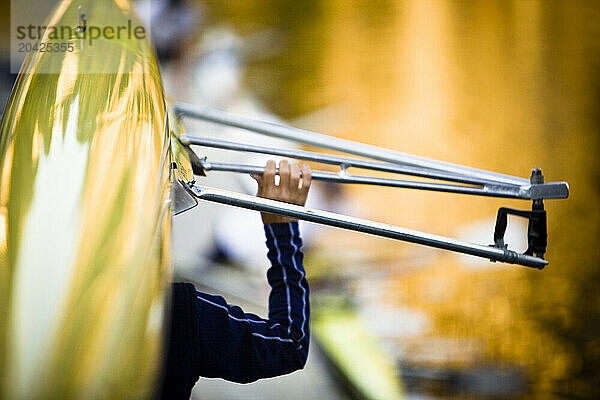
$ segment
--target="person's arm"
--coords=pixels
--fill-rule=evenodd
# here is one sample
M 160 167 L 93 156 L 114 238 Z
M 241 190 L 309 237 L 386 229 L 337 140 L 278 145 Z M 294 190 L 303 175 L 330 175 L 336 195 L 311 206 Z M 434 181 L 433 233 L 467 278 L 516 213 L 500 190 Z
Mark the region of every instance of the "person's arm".
M 309 289 L 303 266 L 302 244 L 297 220 L 263 213 L 263 218 L 270 268 L 266 273 L 271 290 L 269 298 L 269 319 L 263 319 L 253 314 L 244 313 L 241 308 L 227 304 L 222 297 L 196 292 L 199 313 L 200 375 L 206 377 L 217 377 L 240 383 L 252 382 L 258 379 L 287 374 L 304 367 L 307 359 L 309 340 Z M 264 175 L 258 179 L 260 196 L 304 205 L 310 184 L 310 168 L 303 166 L 302 179 L 297 165 L 281 161 L 280 166 L 280 185 L 275 185 L 275 162 L 268 162 Z
M 222 297 L 197 292 L 198 307 L 200 318 L 201 368 L 200 375 L 206 377 L 218 377 L 240 383 L 252 382 L 258 379 L 286 374 L 302 368 L 306 363 L 309 341 L 309 290 L 302 264 L 301 241 L 299 235 L 297 222 L 265 225 L 265 231 L 267 238 L 268 256 L 272 266 L 266 274 L 272 289 L 269 298 L 269 319 L 265 320 L 253 314 L 245 313 L 237 306 L 228 305 Z

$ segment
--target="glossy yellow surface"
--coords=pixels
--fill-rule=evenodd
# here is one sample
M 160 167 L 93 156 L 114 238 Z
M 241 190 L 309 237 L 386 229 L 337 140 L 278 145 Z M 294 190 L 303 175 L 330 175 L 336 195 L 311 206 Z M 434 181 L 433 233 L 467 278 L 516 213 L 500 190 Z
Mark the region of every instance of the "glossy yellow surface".
M 166 287 L 170 277 L 169 165 L 171 158 L 165 106 L 159 71 L 149 41 L 125 38 L 120 40 L 96 40 L 92 46 L 80 39 L 72 39 L 74 52 L 34 53 L 26 60 L 11 97 L 2 122 L 0 141 L 0 396 L 4 399 L 30 399 L 147 398 L 154 386 L 160 358 Z M 96 25 L 126 25 L 129 18 L 138 25 L 126 0 L 68 0 L 59 4 L 51 18 L 50 24 L 67 25 L 78 19 L 77 8 L 80 4 L 88 17 L 88 23 Z
M 171 134 L 173 139 L 171 143 L 173 159 L 177 166 L 175 171 L 175 175 L 178 179 L 188 182 L 195 180 L 190 159 L 186 149 L 180 141 L 174 138 L 178 138 L 185 133 L 185 128 L 182 121 L 178 116 L 168 121 L 171 129 Z M 170 115 L 174 115 L 174 113 L 170 111 Z

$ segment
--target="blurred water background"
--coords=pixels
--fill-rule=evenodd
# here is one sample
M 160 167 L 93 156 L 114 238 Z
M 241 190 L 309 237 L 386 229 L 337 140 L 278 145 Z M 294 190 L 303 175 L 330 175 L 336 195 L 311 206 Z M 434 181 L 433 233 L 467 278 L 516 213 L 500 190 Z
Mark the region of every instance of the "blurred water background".
M 377 343 L 397 365 L 397 376 L 408 398 L 597 398 L 600 376 L 600 239 L 600 7 L 597 1 L 569 0 L 558 1 L 328 0 L 211 0 L 188 2 L 195 12 L 167 22 L 176 25 L 191 15 L 181 40 L 168 42 L 179 33 L 167 34 L 163 66 L 166 91 L 172 98 L 215 106 L 246 115 L 289 121 L 296 126 L 445 161 L 526 177 L 533 167 L 541 167 L 547 181 L 567 180 L 572 188 L 569 200 L 547 200 L 549 236 L 548 267 L 541 272 L 338 230 L 313 230 L 305 259 L 316 309 L 330 307 L 331 299 L 351 306 Z M 491 244 L 496 211 L 501 206 L 529 209 L 526 202 L 394 189 L 353 186 L 341 192 L 321 187 L 319 203 L 404 227 L 487 244 Z M 215 219 L 228 219 L 202 203 L 184 220 L 175 218 L 175 258 L 180 275 L 219 292 L 237 295 L 229 300 L 245 302 L 250 311 L 264 312 L 266 291 L 260 269 L 246 268 L 237 261 L 224 268 L 213 252 L 219 241 Z M 201 380 L 196 398 L 288 398 L 346 398 L 336 381 L 328 378 L 326 356 L 313 350 L 307 371 L 251 387 Z M 521 221 L 510 219 L 508 247 L 524 251 L 526 227 Z M 221 131 L 201 125 L 190 125 L 196 134 L 207 131 L 221 137 Z M 211 182 L 242 187 L 219 176 Z
M 305 262 L 310 274 L 339 285 L 356 301 L 369 325 L 400 362 L 399 376 L 418 393 L 544 398 L 595 398 L 600 384 L 600 269 L 598 245 L 600 216 L 599 204 L 600 8 L 594 1 L 356 1 L 320 0 L 302 1 L 204 1 L 207 25 L 227 26 L 259 50 L 247 51 L 243 85 L 276 114 L 300 126 L 409 153 L 526 177 L 532 167 L 541 167 L 547 181 L 568 180 L 572 196 L 566 201 L 545 201 L 549 216 L 549 267 L 541 272 L 485 262 L 419 247 L 338 231 L 319 236 Z M 419 230 L 491 244 L 495 213 L 500 206 L 530 208 L 529 203 L 383 188 L 348 187 L 347 195 L 359 202 L 368 217 Z M 513 242 L 525 233 L 513 220 Z M 514 247 L 524 250 L 523 238 Z

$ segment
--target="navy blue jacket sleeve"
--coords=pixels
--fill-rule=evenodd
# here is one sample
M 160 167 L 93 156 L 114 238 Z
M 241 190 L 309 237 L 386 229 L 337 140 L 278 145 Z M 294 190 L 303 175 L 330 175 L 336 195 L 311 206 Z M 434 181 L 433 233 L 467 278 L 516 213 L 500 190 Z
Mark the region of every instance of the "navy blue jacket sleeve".
M 286 374 L 302 368 L 306 364 L 309 342 L 309 290 L 303 266 L 303 255 L 300 249 L 302 245 L 297 222 L 265 225 L 266 242 L 268 249 L 268 256 L 271 266 L 267 272 L 268 283 L 271 287 L 268 320 L 253 314 L 245 313 L 241 308 L 227 304 L 223 297 L 197 292 L 200 332 L 200 375 L 206 377 L 217 377 L 240 383 L 248 383 L 260 379 Z

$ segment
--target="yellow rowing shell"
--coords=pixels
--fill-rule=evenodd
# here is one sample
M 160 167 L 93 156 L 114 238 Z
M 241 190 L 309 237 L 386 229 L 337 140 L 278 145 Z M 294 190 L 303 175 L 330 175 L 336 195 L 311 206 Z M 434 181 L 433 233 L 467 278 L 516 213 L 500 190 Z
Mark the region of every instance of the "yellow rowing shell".
M 73 51 L 55 52 L 32 52 L 25 62 L 11 95 L 1 126 L 0 141 L 0 399 L 94 399 L 149 398 L 156 383 L 160 362 L 166 290 L 170 277 L 170 165 L 173 158 L 162 86 L 158 67 L 149 41 L 130 36 L 111 39 L 99 38 L 91 44 L 86 39 L 70 38 Z M 66 0 L 59 3 L 46 26 L 77 26 L 80 5 L 90 26 L 116 26 L 139 25 L 127 0 Z M 53 42 L 47 33 L 41 41 Z

